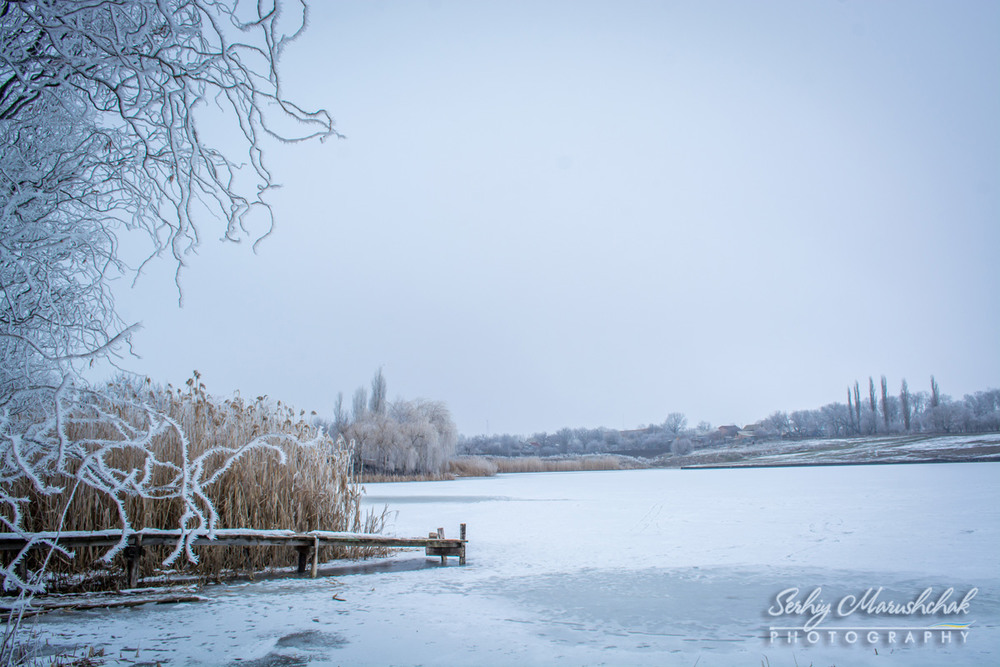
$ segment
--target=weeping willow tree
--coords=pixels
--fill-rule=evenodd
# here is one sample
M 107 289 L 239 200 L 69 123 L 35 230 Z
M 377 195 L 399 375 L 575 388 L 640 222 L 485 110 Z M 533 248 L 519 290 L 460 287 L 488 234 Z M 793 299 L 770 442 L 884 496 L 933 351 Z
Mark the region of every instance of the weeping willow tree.
M 228 241 L 258 241 L 272 231 L 274 221 L 265 197 L 276 182 L 265 161 L 265 145 L 271 141 L 295 142 L 339 136 L 326 110 L 307 111 L 285 97 L 276 66 L 283 49 L 303 31 L 307 16 L 306 4 L 295 2 L 289 15 L 281 0 L 245 2 L 237 0 L 0 0 L 0 350 L 0 521 L 5 532 L 21 532 L 28 493 L 51 495 L 83 485 L 119 500 L 130 494 L 180 498 L 187 508 L 180 524 L 186 530 L 211 528 L 213 514 L 198 491 L 205 468 L 182 452 L 166 462 L 148 447 L 156 434 L 180 428 L 155 407 L 87 384 L 83 371 L 95 362 L 122 353 L 137 328 L 118 318 L 108 279 L 129 272 L 120 259 L 118 243 L 123 234 L 138 232 L 150 242 L 147 262 L 163 256 L 181 271 L 206 228 Z M 197 126 L 203 108 L 236 127 L 242 147 L 235 155 L 206 142 Z M 39 571 L 20 577 L 12 564 L 1 569 L 4 588 L 30 592 L 40 588 Z M 218 466 L 254 447 L 279 447 L 281 438 L 265 436 L 214 455 Z M 72 435 L 86 422 L 105 422 L 109 429 L 102 437 L 79 438 Z M 123 448 L 140 453 L 134 466 L 115 465 Z M 154 484 L 151 469 L 173 469 L 168 481 Z M 266 220 L 263 234 L 250 232 L 249 216 Z M 119 525 L 128 532 L 132 524 L 120 501 Z

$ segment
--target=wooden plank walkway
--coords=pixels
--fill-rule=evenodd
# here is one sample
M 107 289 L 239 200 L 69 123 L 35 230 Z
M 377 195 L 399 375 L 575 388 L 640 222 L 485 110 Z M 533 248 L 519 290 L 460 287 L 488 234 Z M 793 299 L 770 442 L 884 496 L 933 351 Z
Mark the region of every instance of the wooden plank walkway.
M 417 537 L 411 538 L 362 533 L 323 531 L 311 531 L 303 533 L 287 530 L 218 529 L 210 536 L 208 531 L 194 531 L 191 546 L 282 546 L 295 548 L 298 553 L 298 572 L 304 574 L 311 558 L 311 577 L 317 577 L 319 546 L 406 548 L 424 548 L 426 555 L 440 557 L 443 566 L 449 556 L 459 557 L 459 565 L 466 565 L 466 524 L 461 524 L 459 538 L 445 538 L 443 527 L 430 532 L 427 538 Z M 0 551 L 17 551 L 47 548 L 50 541 L 68 549 L 87 547 L 109 547 L 119 544 L 122 539 L 122 529 L 98 531 L 80 531 L 25 533 L 0 533 Z M 186 535 L 180 530 L 142 529 L 129 533 L 125 550 L 127 588 L 135 588 L 138 583 L 139 561 L 146 546 L 175 545 Z

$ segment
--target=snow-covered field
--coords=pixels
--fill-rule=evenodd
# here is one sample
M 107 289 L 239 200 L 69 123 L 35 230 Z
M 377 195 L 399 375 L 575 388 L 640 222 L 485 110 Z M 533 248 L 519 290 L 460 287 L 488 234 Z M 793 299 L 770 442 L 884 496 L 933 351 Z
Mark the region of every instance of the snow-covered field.
M 371 484 L 367 503 L 398 510 L 389 532 L 414 537 L 441 526 L 454 537 L 461 522 L 468 523 L 468 565 L 460 568 L 453 557 L 446 568 L 419 552 L 406 552 L 385 561 L 326 568 L 331 575 L 317 580 L 288 578 L 204 588 L 205 602 L 57 613 L 41 617 L 34 629 L 54 650 L 91 645 L 103 647 L 110 664 L 373 665 L 591 665 L 979 665 L 1000 663 L 1000 463 L 697 470 L 674 469 L 509 475 L 444 482 Z M 948 601 L 969 610 L 948 615 L 837 616 L 838 603 L 879 588 L 877 602 L 911 603 L 930 587 L 929 608 L 952 588 Z M 826 603 L 832 608 L 814 636 L 802 630 L 791 644 L 785 627 L 801 627 Z M 807 614 L 779 614 L 778 597 L 784 602 L 811 603 Z M 921 627 L 909 638 L 903 628 Z
M 802 465 L 860 463 L 872 462 L 887 463 L 936 462 L 1000 461 L 1000 433 L 942 435 L 930 434 L 900 434 L 865 437 L 788 440 L 738 441 L 726 445 L 696 449 L 691 455 L 681 458 L 668 457 L 662 461 L 666 465 L 692 466 L 705 465 Z

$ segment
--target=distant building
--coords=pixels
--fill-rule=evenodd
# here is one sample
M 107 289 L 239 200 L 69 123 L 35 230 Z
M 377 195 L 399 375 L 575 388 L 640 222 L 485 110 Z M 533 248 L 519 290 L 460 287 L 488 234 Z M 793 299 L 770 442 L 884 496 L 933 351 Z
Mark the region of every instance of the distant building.
M 728 425 L 719 426 L 718 431 L 722 436 L 724 438 L 732 438 L 737 436 L 741 429 L 737 426 L 733 424 Z

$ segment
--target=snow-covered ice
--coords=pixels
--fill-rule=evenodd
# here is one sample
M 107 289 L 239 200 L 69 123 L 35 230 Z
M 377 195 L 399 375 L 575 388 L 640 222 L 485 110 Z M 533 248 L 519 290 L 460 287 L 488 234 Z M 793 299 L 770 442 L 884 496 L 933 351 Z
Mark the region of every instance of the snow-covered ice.
M 34 629 L 54 647 L 102 646 L 113 663 L 284 665 L 589 664 L 636 665 L 884 665 L 995 664 L 1000 658 L 1000 490 L 997 463 L 701 470 L 650 470 L 508 475 L 443 482 L 370 484 L 366 503 L 396 510 L 388 533 L 418 537 L 442 525 L 448 537 L 457 537 L 459 523 L 468 523 L 468 566 L 460 567 L 412 550 L 383 561 L 327 567 L 329 576 L 315 580 L 291 578 L 205 587 L 207 602 L 56 613 L 40 617 Z M 810 644 L 804 633 L 790 644 L 785 633 L 772 641 L 769 628 L 802 626 L 806 615 L 771 615 L 781 590 L 799 588 L 799 601 L 818 588 L 816 602 L 832 603 L 882 587 L 879 600 L 909 603 L 930 587 L 935 601 L 950 587 L 956 602 L 976 587 L 965 615 L 828 617 L 822 627 L 845 630 Z M 874 644 L 863 630 L 849 643 L 846 628 L 926 627 L 942 623 L 973 625 L 944 636 L 939 629 L 926 644 L 921 633 L 911 643 L 880 630 Z

